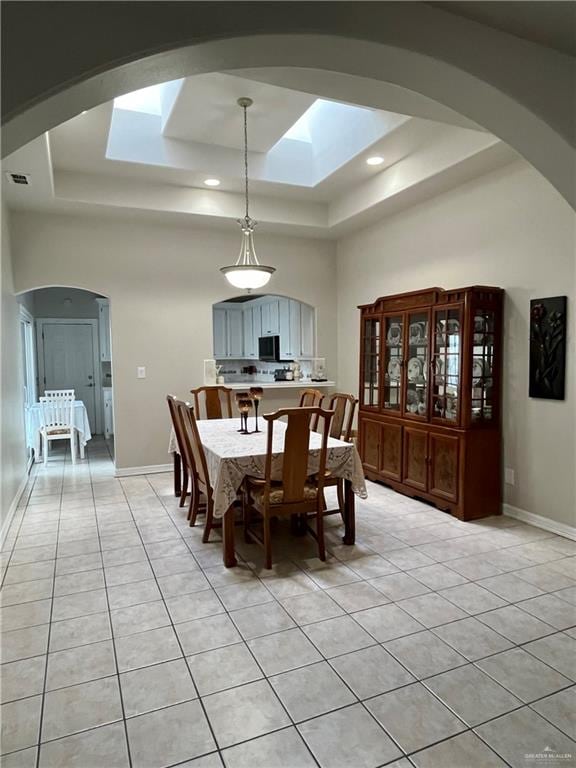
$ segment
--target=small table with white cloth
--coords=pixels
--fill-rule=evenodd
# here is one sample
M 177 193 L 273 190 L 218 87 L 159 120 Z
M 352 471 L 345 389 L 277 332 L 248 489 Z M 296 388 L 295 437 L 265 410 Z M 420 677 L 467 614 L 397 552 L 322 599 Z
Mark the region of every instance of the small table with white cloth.
M 27 409 L 25 418 L 26 424 L 26 434 L 27 446 L 34 448 L 35 456 L 38 457 L 41 451 L 41 439 L 40 430 L 43 425 L 43 411 L 40 402 L 34 404 Z M 80 449 L 80 457 L 83 459 L 85 455 L 85 449 L 86 443 L 92 438 L 87 411 L 83 401 L 75 399 L 73 413 L 74 426 L 78 434 L 78 441 Z
M 223 552 L 224 564 L 228 567 L 236 565 L 234 550 L 234 520 L 233 505 L 245 476 L 264 477 L 267 446 L 267 428 L 246 435 L 238 432 L 239 419 L 214 419 L 197 421 L 200 438 L 204 448 L 210 481 L 213 488 L 214 517 L 223 519 Z M 345 505 L 344 514 L 345 534 L 342 541 L 346 544 L 353 544 L 355 539 L 355 523 L 354 494 L 365 499 L 367 495 L 361 460 L 354 444 L 328 438 L 326 467 L 333 477 L 343 478 L 345 487 Z M 273 479 L 280 479 L 281 475 L 286 424 L 280 421 L 275 424 L 274 430 L 272 472 Z M 308 469 L 310 474 L 317 472 L 322 438 L 321 434 L 311 431 L 310 436 Z M 178 454 L 178 446 L 173 429 L 169 443 L 169 453 Z

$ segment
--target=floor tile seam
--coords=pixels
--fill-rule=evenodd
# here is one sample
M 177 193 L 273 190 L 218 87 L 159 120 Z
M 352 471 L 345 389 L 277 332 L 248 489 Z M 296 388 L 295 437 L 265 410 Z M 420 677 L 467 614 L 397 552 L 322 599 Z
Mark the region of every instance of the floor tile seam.
M 508 711 L 495 715 L 484 720 L 479 723 L 471 725 L 464 720 L 463 716 L 458 714 L 454 708 L 441 698 L 441 696 L 430 687 L 429 683 L 432 678 L 441 675 L 435 675 L 421 681 L 422 684 L 426 689 L 430 693 L 461 721 L 465 723 L 468 728 L 471 729 L 485 725 L 503 716 L 512 712 L 517 711 L 527 706 L 526 703 L 500 683 L 492 678 L 489 678 L 517 700 L 518 704 L 513 707 Z
M 54 607 L 54 595 L 56 575 L 56 564 L 53 573 L 53 580 L 52 593 L 48 626 L 46 649 L 46 656 L 40 707 L 40 715 L 38 724 L 37 739 L 37 744 L 40 744 L 40 742 L 44 726 L 44 721 L 46 701 L 46 692 L 48 677 L 49 656 L 52 628 L 52 622 Z M 65 472 L 65 460 L 62 464 L 62 483 L 60 491 L 60 505 L 62 500 L 63 486 L 63 476 Z M 35 762 L 36 768 L 39 768 L 40 760 L 40 749 L 38 746 Z M 55 561 L 57 560 L 58 552 L 58 540 L 55 546 Z M 56 532 L 58 539 L 60 528 L 60 516 L 59 518 Z M 65 457 L 67 450 L 65 447 Z
M 540 702 L 557 695 L 558 693 L 562 693 L 567 691 L 576 686 L 571 686 L 571 687 L 562 689 L 551 694 L 547 694 L 547 695 L 525 706 L 534 711 L 538 715 L 549 723 L 558 730 L 564 735 L 572 741 L 576 743 L 576 739 L 568 733 L 561 728 L 557 723 L 555 723 L 546 715 L 534 708 L 534 704 L 538 704 Z
M 199 691 L 189 666 L 186 660 L 186 655 L 182 644 L 171 618 L 166 601 L 163 595 L 158 582 L 158 578 L 152 567 L 148 552 L 146 551 L 147 560 L 152 571 L 152 577 L 160 594 L 165 609 L 170 619 L 172 631 L 180 650 L 181 656 L 185 663 L 190 679 L 203 713 L 206 723 L 208 727 L 214 744 L 219 751 L 219 746 L 214 729 L 210 720 L 208 714 L 200 696 Z M 127 722 L 125 717 L 125 723 L 126 739 L 128 743 L 129 750 L 129 739 L 128 735 Z M 127 497 L 125 497 L 134 521 L 135 519 Z M 145 544 L 140 532 L 138 529 L 138 534 L 145 549 Z
M 27 504 L 19 519 L 18 526 L 6 565 L 6 567 L 0 583 L 0 587 L 3 587 L 7 573 L 9 567 L 16 548 L 16 542 L 20 533 L 26 514 Z M 35 477 L 30 490 L 30 495 L 31 495 L 36 479 Z M 14 521 L 12 521 L 9 528 L 7 532 L 7 537 L 10 532 Z M 33 464 L 29 471 L 32 472 Z
M 133 764 L 126 720 L 126 715 L 123 692 L 121 682 L 116 645 L 113 628 L 111 612 L 108 594 L 108 588 L 106 574 L 102 556 L 101 555 L 104 586 L 104 590 L 110 629 L 111 636 L 110 641 L 112 647 L 116 672 L 116 679 L 124 729 L 124 733 L 128 758 L 128 763 L 131 768 Z M 102 545 L 98 521 L 96 521 L 96 531 L 100 548 L 100 550 Z M 90 479 L 92 492 L 94 495 L 94 487 L 92 481 L 92 475 L 90 465 L 90 459 L 88 453 L 88 466 L 90 473 Z
M 268 686 L 284 711 L 293 726 L 295 725 L 289 713 L 273 687 L 268 681 L 267 677 L 257 658 L 255 656 L 246 639 L 240 631 L 239 633 L 242 638 L 242 642 L 244 646 L 248 651 L 263 676 L 263 679 L 267 681 Z M 208 723 L 216 746 L 220 754 L 221 748 L 217 739 L 211 722 L 201 697 L 185 654 L 184 653 L 184 658 L 195 689 L 197 693 L 205 716 Z M 236 628 L 238 632 L 239 630 L 237 626 L 216 590 L 214 588 L 214 591 L 221 603 L 224 609 L 225 613 Z M 321 767 L 304 739 L 300 736 L 306 748 L 309 752 L 319 768 Z M 180 640 L 174 627 L 173 630 L 183 653 L 184 651 L 180 643 Z M 271 595 L 274 601 L 282 607 L 273 594 Z M 192 551 L 191 553 L 194 557 Z M 148 483 L 149 481 L 147 477 Z M 158 587 L 160 589 L 159 584 Z
M 482 672 L 490 677 L 495 682 L 503 688 L 521 701 L 527 706 L 541 699 L 551 695 L 554 693 L 573 687 L 574 683 L 563 675 L 561 675 L 564 679 L 568 681 L 568 685 L 563 685 L 552 692 L 535 698 L 528 701 L 525 701 L 502 681 L 497 679 L 493 674 L 479 666 L 477 662 L 470 662 Z M 541 662 L 556 674 L 561 674 L 556 670 L 543 662 Z M 540 660 L 533 657 L 536 661 L 540 661 Z M 516 650 L 516 648 L 508 650 Z M 481 659 L 477 661 L 485 661 Z M 506 653 L 507 651 L 501 652 Z
M 547 635 L 541 638 L 537 638 L 536 640 L 528 641 L 526 643 L 518 645 L 517 647 L 526 652 L 534 659 L 547 666 L 555 672 L 576 685 L 576 677 L 573 679 L 553 666 L 547 661 L 539 657 L 528 648 L 525 646 L 542 639 L 548 639 L 555 636 L 557 634 L 561 634 L 565 635 L 565 633 L 560 630 L 555 633 Z M 568 634 L 567 637 L 571 637 Z M 574 673 L 576 676 L 576 671 Z

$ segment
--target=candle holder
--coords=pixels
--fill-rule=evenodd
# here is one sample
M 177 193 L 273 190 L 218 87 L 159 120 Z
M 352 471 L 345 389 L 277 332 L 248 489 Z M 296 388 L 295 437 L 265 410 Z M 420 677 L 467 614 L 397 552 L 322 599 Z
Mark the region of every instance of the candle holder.
M 248 398 L 243 398 L 238 400 L 238 406 L 241 413 L 241 420 L 243 427 L 240 431 L 243 434 L 250 434 L 250 431 L 248 429 L 248 414 L 252 407 L 252 400 Z
M 255 415 L 255 432 L 260 432 L 258 425 L 258 413 L 259 403 L 263 395 L 263 387 L 250 387 L 250 395 L 253 399 L 254 403 Z
M 248 391 L 240 391 L 235 393 L 236 404 L 240 413 L 240 429 L 236 430 L 240 433 L 245 433 L 244 424 L 244 415 L 240 405 L 241 401 L 249 399 L 250 396 Z

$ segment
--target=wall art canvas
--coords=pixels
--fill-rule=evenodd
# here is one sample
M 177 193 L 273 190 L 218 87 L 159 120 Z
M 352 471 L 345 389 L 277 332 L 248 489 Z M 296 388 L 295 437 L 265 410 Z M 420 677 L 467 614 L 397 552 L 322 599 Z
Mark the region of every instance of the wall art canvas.
M 530 397 L 563 400 L 565 395 L 566 339 L 566 324 L 567 296 L 555 297 L 531 300 L 530 309 L 530 366 L 529 393 Z

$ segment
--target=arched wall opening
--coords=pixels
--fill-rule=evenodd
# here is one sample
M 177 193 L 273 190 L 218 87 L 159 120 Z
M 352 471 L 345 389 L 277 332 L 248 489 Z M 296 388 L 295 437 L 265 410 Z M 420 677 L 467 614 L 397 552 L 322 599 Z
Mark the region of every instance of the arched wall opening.
M 16 294 L 21 316 L 26 324 L 22 338 L 23 377 L 25 382 L 24 415 L 27 450 L 37 463 L 42 460 L 39 430 L 42 414 L 38 399 L 48 391 L 71 389 L 74 393 L 74 423 L 77 449 L 83 459 L 86 446 L 94 448 L 96 439 L 99 451 L 114 456 L 113 384 L 110 313 L 110 301 L 107 296 L 75 285 L 50 284 L 38 286 Z M 63 457 L 57 453 L 55 459 Z
M 443 55 L 441 46 L 427 51 L 422 39 L 403 39 L 394 44 L 358 39 L 345 39 L 336 35 L 294 34 L 260 34 L 209 41 L 155 53 L 126 63 L 111 65 L 96 75 L 80 74 L 74 84 L 62 83 L 57 93 L 46 95 L 34 105 L 28 105 L 6 122 L 3 131 L 3 154 L 8 154 L 44 132 L 80 113 L 122 94 L 154 84 L 201 73 L 265 67 L 293 67 L 325 70 L 369 79 L 376 89 L 379 83 L 389 83 L 418 93 L 442 104 L 465 116 L 506 142 L 538 170 L 575 208 L 576 190 L 574 183 L 574 149 L 570 142 L 570 127 L 562 122 L 562 115 L 546 113 L 546 103 L 529 103 L 531 97 L 519 86 L 527 79 L 524 72 L 515 97 L 512 82 L 506 83 L 489 64 L 500 48 L 503 56 L 499 74 L 512 76 L 517 65 L 506 72 L 508 35 L 494 41 L 489 60 L 476 62 L 478 71 L 456 63 L 453 50 Z M 544 60 L 539 62 L 541 76 L 552 73 Z M 573 119 L 563 110 L 568 122 Z

